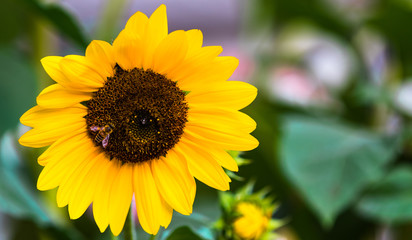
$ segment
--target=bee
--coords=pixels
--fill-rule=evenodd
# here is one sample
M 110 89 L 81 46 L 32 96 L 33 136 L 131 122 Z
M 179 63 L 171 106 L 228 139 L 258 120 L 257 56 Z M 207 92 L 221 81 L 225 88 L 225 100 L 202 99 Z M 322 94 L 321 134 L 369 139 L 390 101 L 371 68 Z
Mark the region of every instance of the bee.
M 110 134 L 113 132 L 114 128 L 115 128 L 113 124 L 109 123 L 102 127 L 96 126 L 92 126 L 90 127 L 91 131 L 95 132 L 99 131 L 98 132 L 94 140 L 97 143 L 102 143 L 103 148 L 106 148 L 108 144 Z

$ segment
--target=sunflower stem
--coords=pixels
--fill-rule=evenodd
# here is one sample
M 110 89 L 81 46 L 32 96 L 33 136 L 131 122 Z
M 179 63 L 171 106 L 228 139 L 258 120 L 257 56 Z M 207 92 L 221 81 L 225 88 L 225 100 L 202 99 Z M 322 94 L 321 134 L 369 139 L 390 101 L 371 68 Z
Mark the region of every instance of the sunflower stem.
M 132 207 L 130 207 L 130 210 L 128 216 L 127 216 L 125 225 L 124 230 L 124 240 L 135 240 L 137 239 L 135 234 L 134 232 L 134 228 L 135 224 L 134 223 Z
M 118 28 L 119 21 L 121 20 L 127 6 L 130 0 L 106 0 L 106 8 L 102 11 L 102 15 L 100 18 L 99 24 L 96 29 L 96 34 L 99 39 L 105 40 L 109 42 L 112 42 L 115 36 L 116 31 Z
M 114 240 L 118 240 L 118 238 L 112 234 L 111 233 L 111 238 L 109 239 Z
M 154 240 L 156 236 L 157 235 L 150 235 L 149 240 Z
M 48 51 L 53 51 L 53 48 L 55 48 L 54 43 L 50 39 L 46 37 L 46 30 L 44 26 L 45 25 L 43 21 L 38 19 L 35 19 L 32 24 L 31 31 L 32 32 L 31 37 L 31 43 L 33 47 L 32 55 L 33 67 L 34 65 L 37 77 L 37 89 L 36 93 L 48 86 L 53 82 L 46 73 L 43 68 L 39 60 L 45 56 Z

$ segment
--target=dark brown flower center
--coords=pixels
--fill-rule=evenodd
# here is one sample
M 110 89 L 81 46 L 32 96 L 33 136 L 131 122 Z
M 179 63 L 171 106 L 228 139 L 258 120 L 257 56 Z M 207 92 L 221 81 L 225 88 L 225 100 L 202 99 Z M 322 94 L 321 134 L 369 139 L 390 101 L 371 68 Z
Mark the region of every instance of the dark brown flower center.
M 177 87 L 176 83 L 162 75 L 149 70 L 138 69 L 124 70 L 116 64 L 114 77 L 108 77 L 104 86 L 94 93 L 92 99 L 84 104 L 88 107 L 88 113 L 85 117 L 90 138 L 111 158 L 115 158 L 123 162 L 130 162 L 135 163 L 147 161 L 164 156 L 179 140 L 183 133 L 187 117 L 188 106 L 185 100 L 185 92 Z

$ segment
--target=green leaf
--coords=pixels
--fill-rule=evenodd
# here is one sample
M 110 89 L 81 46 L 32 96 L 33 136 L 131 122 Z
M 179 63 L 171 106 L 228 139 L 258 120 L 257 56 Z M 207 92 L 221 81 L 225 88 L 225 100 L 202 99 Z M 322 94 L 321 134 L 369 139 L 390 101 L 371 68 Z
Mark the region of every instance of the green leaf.
M 9 131 L 0 138 L 0 212 L 8 214 L 16 218 L 30 220 L 44 229 L 47 229 L 48 234 L 54 239 L 69 240 L 82 240 L 86 239 L 79 231 L 69 224 L 63 224 L 59 221 L 55 221 L 51 218 L 46 210 L 45 205 L 41 202 L 34 183 L 28 178 L 30 171 L 24 166 L 24 159 L 22 159 L 16 150 L 16 139 Z
M 0 136 L 2 136 L 7 129 L 12 129 L 16 127 L 20 116 L 31 107 L 33 106 L 36 97 L 34 89 L 36 89 L 36 75 L 33 67 L 29 63 L 29 62 L 10 46 L 6 45 L 7 46 L 0 46 L 0 60 L 2 79 L 0 82 L 0 112 L 3 113 L 0 119 Z
M 366 194 L 359 202 L 356 209 L 362 214 L 370 218 L 378 220 L 385 223 L 392 223 L 410 221 L 412 220 L 412 168 L 409 166 L 399 166 L 391 171 L 389 175 L 373 189 Z
M 215 220 L 207 216 L 197 212 L 195 212 L 188 216 L 176 215 L 173 218 L 174 220 L 172 225 L 170 226 L 160 234 L 160 239 L 165 240 L 169 239 L 175 231 L 181 228 L 185 227 L 190 229 L 194 233 L 204 240 L 214 240 L 214 235 L 211 229 L 211 227 L 214 223 Z
M 232 179 L 238 181 L 244 181 L 244 178 L 231 171 L 227 170 L 225 170 L 226 174 Z
M 168 240 L 203 240 L 203 238 L 202 238 L 193 232 L 189 227 L 185 226 L 181 227 L 180 227 L 173 231 L 167 239 Z
M 232 193 L 224 192 L 219 192 L 219 198 L 220 204 L 224 211 L 228 213 L 231 211 L 233 205 L 235 200 L 233 195 Z
M 30 9 L 35 13 L 47 20 L 60 32 L 73 40 L 75 43 L 84 48 L 88 45 L 89 41 L 83 33 L 82 29 L 76 20 L 64 9 L 60 6 L 56 4 L 47 4 L 37 0 L 20 0 L 27 4 Z
M 354 201 L 365 187 L 381 178 L 384 172 L 384 167 L 392 157 L 394 153 L 393 146 L 387 146 L 384 140 L 378 136 L 337 123 L 327 122 L 305 118 L 287 118 L 283 127 L 284 135 L 280 145 L 281 164 L 286 175 L 297 188 L 306 201 L 320 218 L 325 227 L 331 227 L 338 213 Z
M 27 26 L 27 22 L 25 22 L 25 17 L 21 17 L 27 15 L 21 15 L 27 13 L 19 5 L 17 1 L 13 0 L 3 0 L 1 4 L 3 5 L 0 9 L 0 22 L 6 23 L 2 29 L 2 33 L 0 39 L 0 43 L 3 44 L 13 41 L 20 33 L 24 31 L 25 27 Z
M 257 9 L 256 18 L 261 21 L 255 23 L 264 26 L 264 23 L 270 22 L 280 26 L 289 24 L 291 22 L 297 20 L 307 19 L 316 25 L 345 39 L 350 39 L 352 30 L 350 25 L 332 8 L 325 5 L 324 1 L 320 0 L 303 1 L 299 0 L 279 0 L 275 1 L 271 0 L 256 0 Z
M 5 134 L 1 140 L 0 151 L 0 211 L 9 214 L 18 218 L 27 218 L 32 219 L 40 225 L 51 225 L 51 220 L 40 204 L 25 176 L 20 165 L 21 161 L 18 156 L 15 148 L 11 134 Z

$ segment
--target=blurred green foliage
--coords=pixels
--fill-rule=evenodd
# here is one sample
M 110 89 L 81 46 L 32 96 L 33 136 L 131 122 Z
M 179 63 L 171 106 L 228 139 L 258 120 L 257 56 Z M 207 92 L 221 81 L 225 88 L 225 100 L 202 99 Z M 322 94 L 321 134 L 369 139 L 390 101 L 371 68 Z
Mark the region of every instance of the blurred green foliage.
M 44 3 L 44 1 L 34 0 L 3 0 L 2 3 L 3 6 L 0 10 L 0 20 L 9 25 L 4 30 L 0 39 L 0 43 L 12 42 L 23 36 L 30 37 L 28 34 L 33 33 L 32 25 L 39 21 L 44 21 L 53 26 L 58 32 L 71 39 L 76 44 L 84 48 L 86 47 L 89 41 L 73 16 L 59 5 L 55 3 Z
M 168 238 L 167 236 L 167 240 L 202 240 L 202 238 L 197 235 L 188 227 L 179 227 L 181 228 L 177 228 Z
M 60 6 L 56 4 L 46 4 L 42 1 L 32 0 L 4 0 L 0 9 L 0 21 L 8 24 L 3 29 L 0 39 L 0 64 L 2 74 L 0 84 L 0 111 L 8 114 L 3 114 L 0 123 L 0 134 L 2 134 L 8 129 L 15 128 L 18 122 L 18 118 L 29 108 L 34 105 L 35 98 L 38 93 L 37 67 L 39 66 L 42 55 L 39 39 L 45 36 L 39 36 L 37 24 L 45 23 L 51 26 L 60 33 L 72 40 L 74 44 L 84 49 L 87 45 L 88 41 L 74 18 L 65 10 Z
M 333 1 L 321 0 L 304 1 L 298 0 L 259 0 L 255 8 L 252 27 L 263 26 L 261 31 L 267 31 L 267 25 L 280 39 L 284 30 L 297 23 L 304 23 L 334 37 L 349 47 L 354 54 L 353 62 L 358 63 L 348 85 L 343 91 L 332 93 L 332 97 L 340 103 L 341 109 L 332 108 L 326 109 L 296 106 L 273 101 L 267 93 L 261 91 L 257 101 L 247 111 L 258 121 L 258 128 L 255 133 L 262 144 L 259 148 L 245 156 L 253 160 L 256 168 L 247 170 L 246 176 L 259 176 L 257 183 L 263 186 L 269 183 L 283 203 L 284 209 L 280 214 L 286 214 L 292 219 L 289 225 L 300 239 L 377 239 L 380 229 L 388 226 L 394 229 L 394 239 L 410 239 L 410 234 L 400 229 L 410 229 L 412 201 L 410 201 L 411 154 L 410 117 L 394 107 L 395 90 L 412 75 L 412 32 L 408 26 L 412 21 L 412 9 L 409 1 L 384 0 L 368 1 L 347 1 L 347 5 L 360 5 L 367 2 L 365 9 L 353 19 L 350 15 L 351 8 L 341 10 Z M 360 33 L 366 30 L 378 33 L 387 49 L 386 59 L 390 73 L 380 75 L 382 82 L 378 83 L 373 79 L 376 69 L 368 65 L 365 59 L 363 46 L 357 44 Z M 290 58 L 286 61 L 274 51 L 259 56 L 259 89 L 265 89 L 272 68 L 286 63 L 291 64 Z M 387 129 L 393 115 L 400 119 L 394 132 Z M 303 67 L 300 61 L 296 66 Z M 373 47 L 371 43 L 365 47 Z
M 41 18 L 46 20 L 53 25 L 56 29 L 69 38 L 81 47 L 86 48 L 89 43 L 89 41 L 84 35 L 81 28 L 73 17 L 65 10 L 60 6 L 56 4 L 45 4 L 40 1 L 36 0 L 21 0 L 26 4 L 30 12 L 35 14 Z
M 372 219 L 377 219 L 385 223 L 392 224 L 406 222 L 412 220 L 412 208 L 411 204 L 412 200 L 412 167 L 409 165 L 401 165 L 390 170 L 389 174 L 380 182 L 375 185 L 359 202 L 357 206 L 360 213 Z
M 353 201 L 365 187 L 381 178 L 384 173 L 384 168 L 395 155 L 394 141 L 385 144 L 384 138 L 338 123 L 323 122 L 323 120 L 316 119 L 294 118 L 286 118 L 282 133 L 283 137 L 280 148 L 280 156 L 282 168 L 285 174 L 301 193 L 316 212 L 325 227 L 331 227 L 337 215 Z
M 36 191 L 33 189 L 26 176 L 23 175 L 24 171 L 22 171 L 21 161 L 18 156 L 15 150 L 14 142 L 10 133 L 9 134 L 5 134 L 0 143 L 0 208 L 1 212 L 10 214 L 17 217 L 25 217 L 33 219 L 41 225 L 51 225 L 51 219 L 44 210 L 37 196 L 32 192 Z
M 43 81 L 43 74 L 39 73 L 40 59 L 44 53 L 42 45 L 48 39 L 40 33 L 38 26 L 47 25 L 59 34 L 72 40 L 73 45 L 83 49 L 89 43 L 81 28 L 71 14 L 59 5 L 55 4 L 47 4 L 42 1 L 30 0 L 4 0 L 0 9 L 0 22 L 5 22 L 0 39 L 0 67 L 1 71 L 0 92 L 0 111 L 2 112 L 0 122 L 0 133 L 2 137 L 0 141 L 0 217 L 5 218 L 5 225 L 0 225 L 1 236 L 13 239 L 49 239 L 78 240 L 94 238 L 98 231 L 90 231 L 58 219 L 59 214 L 54 211 L 50 211 L 46 198 L 36 190 L 36 183 L 38 168 L 35 164 L 35 158 L 39 152 L 19 147 L 16 139 L 20 133 L 16 131 L 19 121 L 19 117 L 26 111 L 35 104 L 35 100 Z M 89 223 L 82 226 L 89 229 Z
M 7 129 L 11 129 L 17 127 L 18 120 L 24 111 L 31 107 L 36 96 L 34 89 L 37 89 L 36 84 L 36 78 L 34 69 L 30 62 L 23 58 L 17 50 L 4 46 L 0 46 L 0 63 L 2 71 L 2 81 L 0 81 L 0 94 L 1 98 L 0 105 L 0 111 L 8 114 L 2 114 L 2 117 L 0 121 L 0 135 L 4 134 Z

